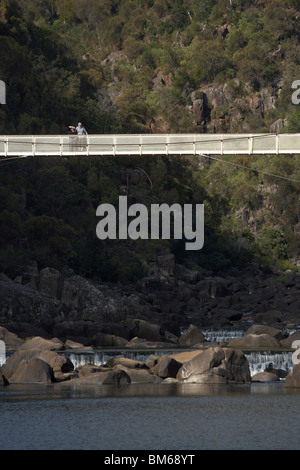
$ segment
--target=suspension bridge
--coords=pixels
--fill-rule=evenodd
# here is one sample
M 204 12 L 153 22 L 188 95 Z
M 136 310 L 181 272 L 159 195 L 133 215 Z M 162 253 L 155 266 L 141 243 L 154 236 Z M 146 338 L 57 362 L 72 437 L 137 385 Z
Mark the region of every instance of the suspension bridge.
M 6 158 L 11 157 L 57 157 L 86 156 L 157 155 L 261 155 L 300 154 L 300 134 L 138 134 L 111 134 L 101 135 L 92 134 L 85 136 L 61 135 L 0 135 L 0 157 Z

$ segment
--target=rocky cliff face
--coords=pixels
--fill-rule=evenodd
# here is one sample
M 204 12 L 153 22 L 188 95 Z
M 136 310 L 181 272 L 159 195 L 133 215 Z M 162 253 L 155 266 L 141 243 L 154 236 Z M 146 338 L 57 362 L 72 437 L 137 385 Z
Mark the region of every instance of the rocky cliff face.
M 240 90 L 242 86 L 240 80 L 235 79 L 224 84 L 213 83 L 202 87 L 191 94 L 192 104 L 189 108 L 190 112 L 194 115 L 197 125 L 203 125 L 207 133 L 246 133 L 256 131 L 253 127 L 254 121 L 257 129 L 263 126 L 263 120 L 267 112 L 273 108 L 282 88 L 282 81 L 276 82 L 276 86 L 268 88 L 264 88 L 257 92 L 250 91 L 250 89 L 241 95 Z M 270 124 L 269 132 L 277 132 L 279 128 L 284 127 L 284 121 L 280 120 Z
M 194 271 L 176 263 L 166 254 L 164 259 L 159 259 L 160 266 L 155 274 L 141 279 L 136 285 L 114 285 L 103 283 L 96 284 L 82 277 L 75 275 L 64 276 L 58 271 L 48 267 L 38 272 L 34 270 L 30 278 L 27 274 L 14 281 L 2 274 L 0 280 L 0 325 L 24 338 L 36 335 L 66 339 L 80 340 L 85 345 L 113 344 L 122 338 L 128 340 L 136 336 L 151 340 L 176 342 L 176 337 L 180 337 L 180 329 L 193 324 L 201 328 L 248 328 L 251 323 L 262 323 L 280 328 L 299 323 L 299 312 L 300 276 L 288 271 L 283 275 L 267 275 L 254 266 L 234 275 L 214 276 L 208 271 Z

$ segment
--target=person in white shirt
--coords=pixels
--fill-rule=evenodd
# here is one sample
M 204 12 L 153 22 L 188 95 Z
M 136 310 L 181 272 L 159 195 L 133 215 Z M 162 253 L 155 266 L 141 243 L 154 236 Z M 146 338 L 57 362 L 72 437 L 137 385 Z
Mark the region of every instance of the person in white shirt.
M 82 126 L 82 123 L 79 122 L 77 128 L 76 126 L 76 131 L 77 135 L 88 135 L 87 131 L 86 131 L 85 127 Z
M 86 140 L 82 138 L 88 134 L 86 130 L 83 126 L 81 122 L 79 122 L 75 130 L 76 132 L 79 137 L 79 141 L 78 143 L 79 147 L 79 151 L 83 151 L 84 150 L 83 146 L 86 145 Z

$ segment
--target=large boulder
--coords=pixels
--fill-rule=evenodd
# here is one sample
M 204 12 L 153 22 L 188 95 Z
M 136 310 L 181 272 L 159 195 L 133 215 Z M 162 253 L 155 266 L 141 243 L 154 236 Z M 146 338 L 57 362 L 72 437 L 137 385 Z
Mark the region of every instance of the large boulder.
M 251 379 L 252 382 L 263 382 L 278 381 L 280 380 L 278 376 L 276 374 L 266 371 L 262 371 L 264 372 L 259 372 L 252 376 Z
M 0 386 L 3 386 L 8 384 L 8 383 L 5 378 L 2 374 L 2 369 L 0 366 Z
M 47 350 L 42 350 L 37 355 L 37 357 L 47 362 L 54 372 L 61 372 L 66 373 L 70 372 L 74 370 L 74 366 L 70 359 L 57 353 L 53 351 Z
M 282 331 L 276 328 L 270 326 L 257 324 L 258 325 L 253 325 L 244 333 L 244 337 L 251 334 L 256 335 L 267 334 L 275 338 L 280 341 L 284 339 L 284 335 Z
M 130 379 L 130 383 L 161 383 L 162 379 L 159 377 L 153 374 L 151 374 L 149 370 L 145 369 L 136 369 L 128 368 L 120 364 L 113 368 L 113 372 L 122 371 L 127 374 L 127 375 Z
M 108 369 L 102 368 L 90 374 L 81 376 L 79 378 L 72 380 L 72 383 L 79 385 L 113 385 L 122 383 L 127 384 L 131 383 L 131 380 L 128 374 L 122 369 L 118 370 Z
M 158 360 L 156 364 L 151 370 L 152 373 L 162 378 L 173 377 L 171 378 L 176 378 L 178 372 L 182 364 L 173 358 L 172 358 L 167 355 L 162 355 Z
M 25 343 L 25 341 L 17 336 L 16 334 L 9 331 L 5 328 L 1 326 L 0 327 L 0 340 L 4 342 L 5 344 L 6 351 L 12 351 L 16 350 Z
M 184 364 L 180 369 L 176 377 L 179 382 L 190 383 L 245 383 L 250 382 L 251 379 L 249 365 L 247 358 L 241 351 L 228 348 L 223 348 L 218 347 L 205 350 L 196 356 L 190 361 Z
M 190 347 L 197 345 L 197 344 L 205 342 L 205 337 L 203 333 L 195 326 L 191 324 L 185 333 L 182 334 L 179 339 L 179 343 L 181 346 L 185 346 Z
M 33 357 L 29 360 L 22 359 L 18 366 L 9 380 L 9 384 L 16 383 L 40 383 L 49 384 L 53 382 L 53 372 L 49 364 L 42 360 L 36 357 Z
M 274 348 L 276 349 L 281 347 L 280 341 L 274 337 L 267 334 L 249 334 L 240 338 L 235 338 L 231 340 L 228 344 L 229 348 L 245 349 L 268 348 Z
M 78 375 L 80 378 L 88 376 L 94 373 L 102 372 L 106 372 L 109 370 L 111 370 L 111 368 L 108 368 L 102 365 L 96 365 L 88 363 L 78 367 L 77 370 Z
M 296 331 L 286 338 L 282 340 L 281 341 L 281 345 L 286 348 L 291 349 L 291 348 L 296 349 L 295 344 L 293 347 L 293 343 L 298 340 L 300 345 L 300 330 L 298 330 Z
M 62 341 L 61 342 L 58 338 L 54 338 L 50 340 L 45 339 L 41 337 L 38 336 L 33 338 L 27 342 L 25 342 L 20 346 L 19 350 L 31 350 L 31 349 L 43 351 L 41 350 L 47 350 L 56 351 L 64 349 L 64 345 Z
M 300 388 L 300 364 L 295 364 L 293 368 L 293 371 L 287 375 L 285 382 L 285 387 L 288 388 Z
M 142 338 L 134 337 L 133 339 L 128 342 L 125 346 L 126 348 L 133 349 L 151 349 L 170 348 L 174 349 L 174 344 L 170 343 L 155 341 L 149 341 Z
M 93 350 L 93 347 L 91 346 L 85 346 L 81 343 L 73 341 L 69 339 L 64 343 L 64 348 L 67 350 L 72 350 L 89 351 Z
M 8 382 L 10 382 L 12 377 L 15 373 L 19 367 L 20 363 L 29 363 L 32 358 L 36 358 L 46 362 L 53 371 L 69 372 L 74 369 L 74 367 L 70 360 L 63 356 L 61 356 L 57 353 L 46 349 L 42 350 L 28 349 L 30 350 L 19 350 L 15 352 L 8 358 L 6 362 L 2 367 L 2 373 Z
M 46 267 L 40 271 L 39 276 L 39 291 L 45 294 L 54 299 L 60 300 L 62 295 L 64 282 L 64 279 L 61 273 L 54 268 Z
M 164 340 L 164 336 L 160 326 L 156 324 L 148 322 L 148 321 L 140 319 L 134 319 L 132 320 L 128 320 L 124 322 L 130 329 L 131 337 L 138 337 L 150 341 L 158 341 L 160 342 Z
M 176 361 L 182 363 L 180 364 L 184 364 L 188 362 L 196 356 L 203 352 L 202 350 L 196 350 L 196 349 L 192 351 L 183 351 L 178 353 L 170 354 L 169 357 L 174 358 Z
M 64 314 L 64 309 L 61 302 L 46 295 L 27 285 L 23 285 L 13 281 L 6 276 L 2 275 L 0 278 L 0 290 L 1 294 L 0 299 L 0 320 L 3 319 L 2 325 L 8 320 L 17 324 L 24 323 L 30 324 L 33 327 L 52 327 L 54 323 L 54 319 Z
M 118 365 L 121 365 L 127 368 L 132 369 L 145 369 L 149 370 L 149 368 L 145 362 L 123 357 L 114 357 L 110 359 L 109 359 L 105 365 L 108 367 L 112 368 Z

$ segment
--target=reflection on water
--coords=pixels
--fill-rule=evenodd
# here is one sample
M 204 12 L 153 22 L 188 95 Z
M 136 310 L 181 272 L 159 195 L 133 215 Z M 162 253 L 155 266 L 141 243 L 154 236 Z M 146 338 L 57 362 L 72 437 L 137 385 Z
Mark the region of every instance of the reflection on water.
M 99 386 L 84 384 L 74 384 L 70 383 L 60 383 L 48 385 L 38 384 L 12 384 L 7 387 L 0 387 L 0 401 L 41 400 L 67 399 L 86 398 L 116 397 L 120 398 L 124 397 L 181 397 L 204 396 L 230 396 L 264 394 L 277 394 L 281 395 L 292 394 L 300 394 L 300 389 L 285 389 L 283 382 L 258 383 L 244 384 L 196 384 L 190 383 L 186 384 L 180 383 L 145 384 L 141 383 L 132 384 L 106 385 Z
M 29 449 L 118 450 L 153 450 L 250 449 L 299 449 L 299 444 L 300 390 L 286 390 L 284 384 L 276 382 L 265 384 L 259 383 L 244 385 L 168 384 L 135 384 L 115 386 L 108 385 L 96 386 L 70 384 L 66 386 L 55 384 L 49 386 L 33 385 L 35 386 L 12 385 L 0 388 L 0 449 L 25 450 Z

